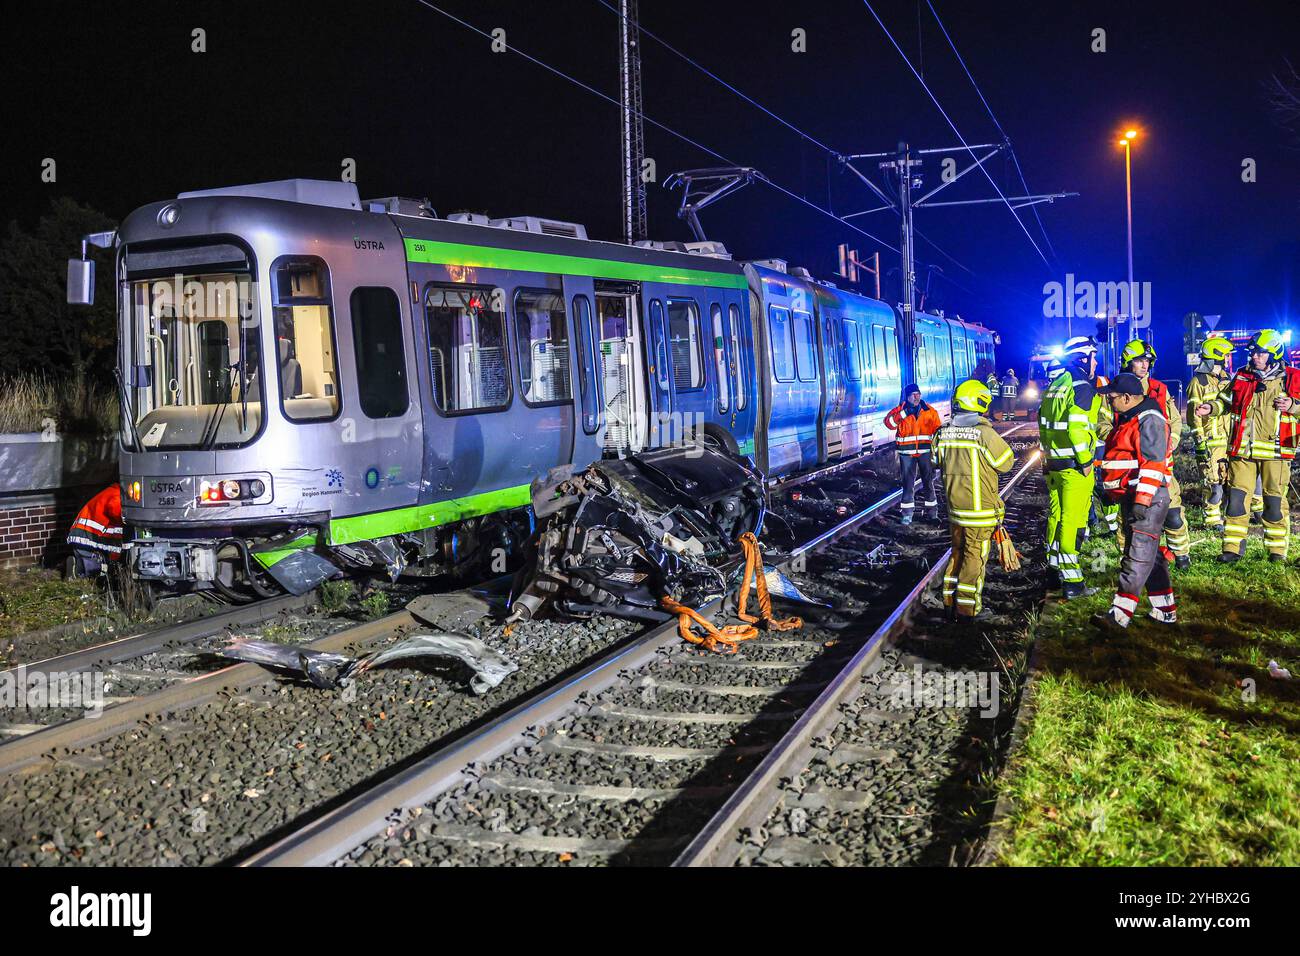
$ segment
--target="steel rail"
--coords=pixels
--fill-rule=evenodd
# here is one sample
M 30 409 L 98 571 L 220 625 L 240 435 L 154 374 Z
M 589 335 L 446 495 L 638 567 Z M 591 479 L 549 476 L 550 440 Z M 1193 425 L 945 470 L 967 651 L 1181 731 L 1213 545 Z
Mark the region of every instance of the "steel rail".
M 226 628 L 260 623 L 286 611 L 297 610 L 314 603 L 312 594 L 299 595 L 284 595 L 239 606 L 191 621 L 134 634 L 29 663 L 17 664 L 0 671 L 0 675 L 12 672 L 49 674 L 82 671 L 98 666 L 111 665 L 162 650 L 170 644 L 191 642 L 217 633 Z
M 911 613 L 928 587 L 942 573 L 952 552 L 948 549 L 771 750 L 676 859 L 674 867 L 721 866 L 733 865 L 742 850 L 741 834 L 761 827 L 781 798 L 780 780 L 794 777 L 811 761 L 815 750 L 814 740 L 831 735 L 842 718 L 845 710 L 864 690 L 862 678 L 868 674 L 886 645 L 906 628 Z M 1037 449 L 1001 491 L 1009 493 L 1038 461 L 1042 452 Z
M 156 692 L 107 707 L 96 717 L 88 716 L 55 724 L 0 744 L 0 775 L 11 773 L 44 759 L 56 759 L 72 750 L 97 742 L 138 724 L 208 702 L 223 694 L 233 694 L 252 686 L 274 680 L 277 674 L 258 664 L 239 663 L 180 682 Z M 418 622 L 406 610 L 312 641 L 306 646 L 321 651 L 342 651 L 352 645 L 365 645 Z

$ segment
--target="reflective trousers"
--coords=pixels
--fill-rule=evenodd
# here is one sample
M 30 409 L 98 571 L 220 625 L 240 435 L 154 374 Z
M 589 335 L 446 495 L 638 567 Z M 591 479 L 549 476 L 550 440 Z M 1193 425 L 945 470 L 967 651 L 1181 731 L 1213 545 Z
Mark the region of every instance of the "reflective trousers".
M 937 514 L 938 503 L 934 486 L 935 468 L 928 453 L 915 456 L 899 454 L 899 460 L 902 489 L 900 508 L 905 512 L 912 512 L 915 507 L 915 479 L 919 476 L 921 480 L 921 497 L 922 507 L 931 515 Z
M 1229 458 L 1227 471 L 1228 485 L 1226 516 L 1223 538 L 1223 551 L 1244 554 L 1249 525 L 1248 501 L 1260 488 L 1262 501 L 1262 516 L 1266 549 L 1270 554 L 1287 555 L 1289 535 L 1289 510 L 1287 495 L 1290 479 L 1291 461 L 1286 459 Z
M 1168 482 L 1168 490 L 1170 501 L 1163 527 L 1166 542 L 1170 550 L 1177 556 L 1189 555 L 1190 549 L 1190 538 L 1188 526 L 1184 516 L 1180 486 L 1171 471 Z
M 1058 568 L 1063 583 L 1082 583 L 1083 577 L 1078 558 L 1079 541 L 1081 533 L 1086 527 L 1095 482 L 1094 473 L 1085 475 L 1072 468 L 1048 472 L 1049 511 L 1047 525 L 1047 537 L 1049 565 Z
M 969 527 L 953 524 L 951 528 L 952 538 L 952 552 L 943 581 L 943 599 L 945 607 L 952 608 L 955 603 L 957 617 L 970 617 L 976 615 L 982 607 L 982 591 L 992 537 L 996 529 L 989 527 Z
M 1112 602 L 1112 613 L 1126 627 L 1135 613 L 1142 593 L 1146 590 L 1152 606 L 1152 616 L 1168 622 L 1176 621 L 1176 608 L 1167 561 L 1160 547 L 1159 539 L 1168 513 L 1170 498 L 1168 490 L 1162 487 L 1155 494 L 1151 505 L 1144 508 L 1127 501 L 1121 505 L 1124 545 L 1116 593 Z
M 1227 457 L 1225 448 L 1212 448 L 1205 458 L 1198 457 L 1198 470 L 1205 489 L 1205 498 L 1204 519 L 1207 526 L 1220 526 L 1223 522 L 1224 483 L 1225 479 Z

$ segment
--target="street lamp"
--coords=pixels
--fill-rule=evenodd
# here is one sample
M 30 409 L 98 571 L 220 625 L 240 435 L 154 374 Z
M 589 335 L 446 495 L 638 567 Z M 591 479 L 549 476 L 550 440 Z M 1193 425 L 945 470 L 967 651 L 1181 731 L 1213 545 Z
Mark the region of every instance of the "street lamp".
M 1131 175 L 1131 145 L 1139 133 L 1136 129 L 1131 128 L 1126 130 L 1118 143 L 1125 148 L 1126 164 L 1126 192 L 1127 226 L 1128 284 L 1130 322 L 1132 318 L 1135 293 L 1133 274 L 1132 202 Z

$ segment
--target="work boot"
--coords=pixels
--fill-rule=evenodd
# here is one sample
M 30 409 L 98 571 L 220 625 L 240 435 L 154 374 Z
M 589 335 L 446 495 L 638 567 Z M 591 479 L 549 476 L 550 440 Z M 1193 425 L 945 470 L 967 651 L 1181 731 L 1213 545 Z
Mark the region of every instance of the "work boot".
M 1156 608 L 1151 608 L 1148 612 L 1149 619 L 1165 625 L 1172 625 L 1177 624 L 1176 611 L 1166 611 Z
M 911 508 L 903 511 L 900 518 L 900 523 L 903 525 L 910 526 L 913 522 L 913 512 Z
M 1127 625 L 1117 614 L 1113 607 L 1106 611 L 1092 616 L 1091 621 L 1094 626 L 1106 636 L 1118 636 L 1126 633 Z
M 1182 571 L 1187 570 L 1191 567 L 1191 559 L 1189 555 L 1177 555 L 1174 564 L 1176 570 Z
M 1277 553 L 1270 553 L 1267 560 L 1271 563 L 1285 563 L 1285 556 Z
M 1239 561 L 1241 557 L 1241 553 L 1230 551 L 1226 551 L 1221 553 L 1218 559 L 1220 563 L 1230 564 Z
M 937 521 L 939 517 L 937 508 L 925 509 L 924 516 L 927 521 Z
M 1068 582 L 1063 585 L 1062 595 L 1064 600 L 1070 600 L 1090 596 L 1097 592 L 1096 588 L 1088 587 L 1079 582 Z

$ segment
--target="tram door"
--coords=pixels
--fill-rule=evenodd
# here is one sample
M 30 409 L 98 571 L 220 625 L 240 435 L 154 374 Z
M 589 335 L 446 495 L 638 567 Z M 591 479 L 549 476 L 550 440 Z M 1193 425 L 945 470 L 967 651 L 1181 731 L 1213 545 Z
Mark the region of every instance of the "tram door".
M 637 318 L 640 314 L 639 287 L 629 284 L 597 282 L 595 290 L 600 341 L 599 354 L 605 406 L 605 456 L 614 457 L 642 450 L 646 445 L 649 420 L 646 405 L 646 384 L 644 380 L 643 335 Z

